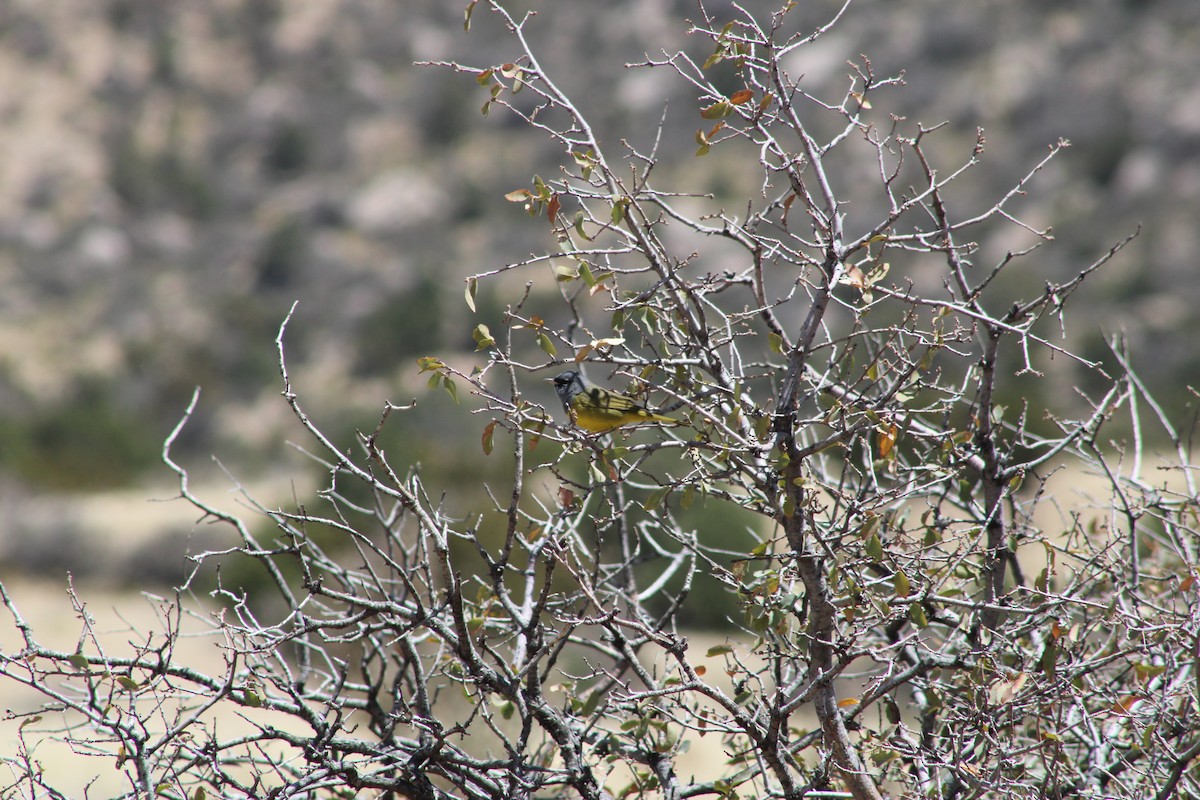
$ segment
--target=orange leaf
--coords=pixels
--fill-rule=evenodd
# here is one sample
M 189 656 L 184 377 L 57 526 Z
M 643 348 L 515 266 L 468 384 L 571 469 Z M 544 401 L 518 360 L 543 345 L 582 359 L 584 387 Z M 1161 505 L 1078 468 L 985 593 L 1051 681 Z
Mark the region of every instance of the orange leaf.
M 753 96 L 753 91 L 748 89 L 744 89 L 734 93 L 729 99 L 730 103 L 736 106 L 741 105 L 749 101 Z
M 877 443 L 881 458 L 887 458 L 892 451 L 897 438 L 897 427 L 890 424 L 887 428 L 879 432 L 877 439 Z
M 1142 695 L 1127 695 L 1113 704 L 1110 710 L 1117 714 L 1128 714 L 1137 703 L 1144 699 Z
M 547 215 L 552 225 L 555 223 L 557 215 L 561 207 L 561 205 L 557 194 L 553 194 L 547 206 Z

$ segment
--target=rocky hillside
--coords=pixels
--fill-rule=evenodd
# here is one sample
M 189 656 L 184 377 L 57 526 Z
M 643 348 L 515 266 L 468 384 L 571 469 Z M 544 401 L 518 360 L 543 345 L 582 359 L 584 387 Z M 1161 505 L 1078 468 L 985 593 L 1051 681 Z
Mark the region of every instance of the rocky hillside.
M 405 400 L 424 392 L 412 359 L 429 351 L 473 350 L 459 276 L 525 256 L 552 243 L 502 195 L 556 169 L 562 153 L 501 114 L 480 115 L 484 94 L 470 76 L 414 61 L 496 64 L 513 54 L 481 6 L 469 35 L 462 30 L 463 2 L 350 0 L 163 3 L 158 0 L 17 0 L 0 10 L 0 364 L 0 469 L 10 480 L 53 489 L 101 488 L 143 477 L 195 384 L 205 388 L 202 410 L 183 444 L 196 452 L 251 459 L 282 427 L 273 338 L 292 301 L 301 303 L 288 340 L 297 380 L 322 409 L 337 409 L 347 429 L 372 417 L 383 399 Z M 929 124 L 949 121 L 942 143 L 947 164 L 963 159 L 979 126 L 987 129 L 987 159 L 969 184 L 983 198 L 997 195 L 1061 137 L 1076 145 L 1038 180 L 1021 210 L 1034 224 L 1055 226 L 1060 240 L 1043 254 L 1046 276 L 1066 274 L 1141 225 L 1140 239 L 1087 289 L 1094 314 L 1071 321 L 1070 333 L 1099 357 L 1106 334 L 1126 331 L 1149 379 L 1177 412 L 1200 362 L 1196 353 L 1200 190 L 1200 7 L 1192 0 L 1066 4 L 1023 0 L 857 0 L 834 31 L 795 57 L 815 93 L 841 96 L 850 60 L 867 55 L 879 75 L 905 72 L 907 86 L 879 96 L 880 122 L 891 112 Z M 544 45 L 545 63 L 609 137 L 646 143 L 667 106 L 662 180 L 718 193 L 738 187 L 738 165 L 714 150 L 698 173 L 693 154 L 697 99 L 669 72 L 625 68 L 649 55 L 693 46 L 683 21 L 697 12 L 693 1 L 621 0 L 603 4 L 545 3 L 528 32 Z M 796 24 L 817 25 L 841 3 L 807 3 Z M 984 242 L 984 256 L 1002 253 L 1005 241 Z M 727 3 L 709 4 L 718 19 L 733 13 Z M 444 443 L 435 410 L 426 420 Z

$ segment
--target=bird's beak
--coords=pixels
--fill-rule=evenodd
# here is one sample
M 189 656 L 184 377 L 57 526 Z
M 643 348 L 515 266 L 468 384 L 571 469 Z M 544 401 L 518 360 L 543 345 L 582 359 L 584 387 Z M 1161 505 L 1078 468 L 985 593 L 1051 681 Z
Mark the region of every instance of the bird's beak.
M 543 379 L 547 382 L 551 382 L 552 384 L 555 380 L 555 378 L 551 377 L 549 378 L 547 378 Z

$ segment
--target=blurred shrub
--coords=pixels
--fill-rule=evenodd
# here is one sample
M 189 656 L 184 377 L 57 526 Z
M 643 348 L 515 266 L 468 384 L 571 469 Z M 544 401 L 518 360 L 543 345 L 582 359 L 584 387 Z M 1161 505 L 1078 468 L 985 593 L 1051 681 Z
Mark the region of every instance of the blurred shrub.
M 164 431 L 146 423 L 146 416 L 141 409 L 124 407 L 116 402 L 112 385 L 93 380 L 83 382 L 68 400 L 51 406 L 37 408 L 26 414 L 0 418 L 0 468 L 36 487 L 58 491 L 100 490 L 127 485 L 157 462 Z
M 422 276 L 413 285 L 388 299 L 362 321 L 357 332 L 355 347 L 356 356 L 355 369 L 358 374 L 386 373 L 416 356 L 423 355 L 439 347 L 442 341 L 442 304 L 441 291 L 436 281 L 428 276 Z

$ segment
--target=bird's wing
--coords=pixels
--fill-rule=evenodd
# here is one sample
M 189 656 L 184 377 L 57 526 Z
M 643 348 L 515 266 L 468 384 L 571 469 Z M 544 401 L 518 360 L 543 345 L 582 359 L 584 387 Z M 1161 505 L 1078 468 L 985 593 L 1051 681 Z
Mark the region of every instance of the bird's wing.
M 597 387 L 593 387 L 588 390 L 588 398 L 596 412 L 607 416 L 620 417 L 626 414 L 633 414 L 641 416 L 652 416 L 646 408 L 630 398 L 612 391 L 602 390 Z

